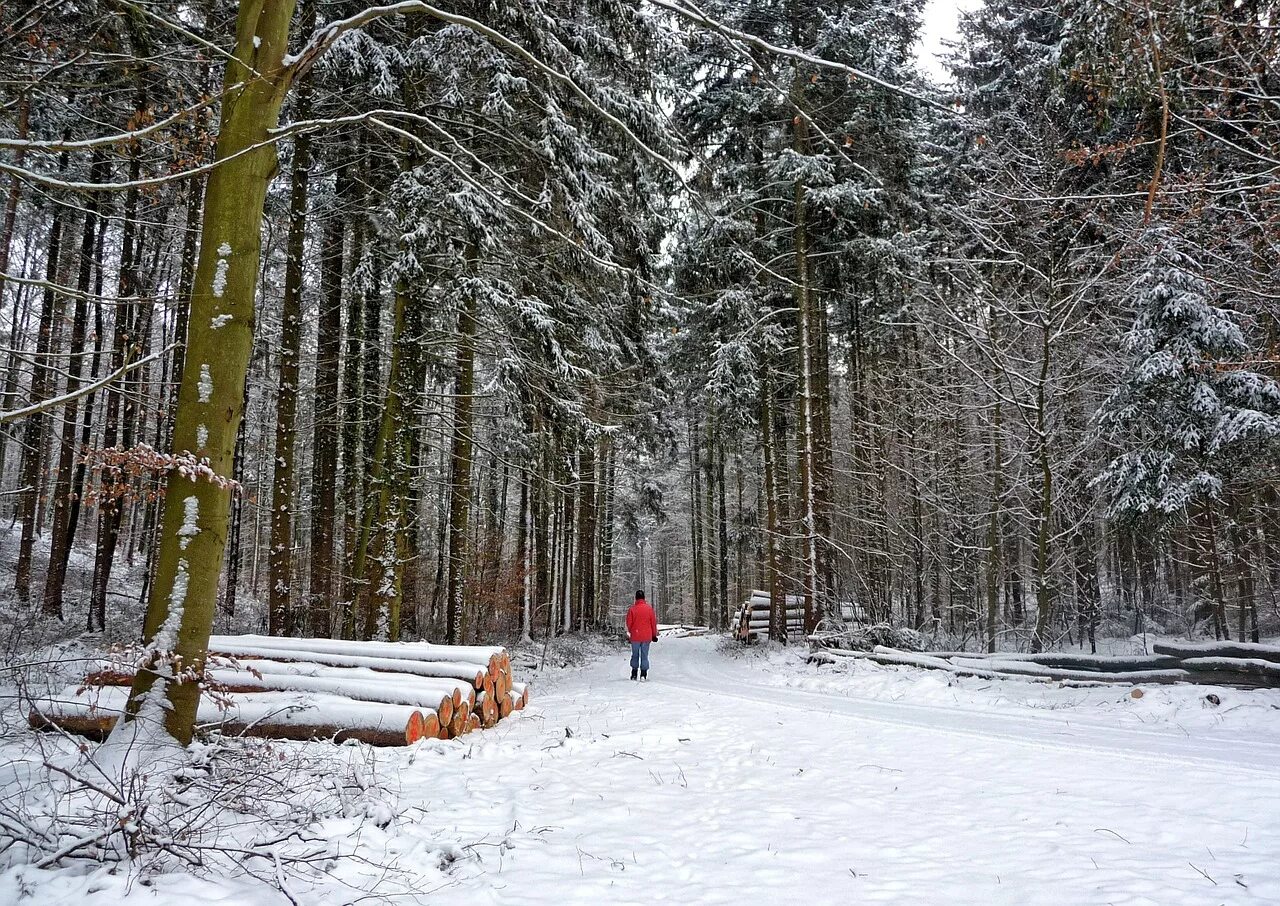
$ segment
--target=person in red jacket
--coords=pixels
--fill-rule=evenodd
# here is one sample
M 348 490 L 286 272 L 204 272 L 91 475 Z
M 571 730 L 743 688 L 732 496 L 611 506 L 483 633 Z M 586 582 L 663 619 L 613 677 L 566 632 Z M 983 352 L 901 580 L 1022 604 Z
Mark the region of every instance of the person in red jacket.
M 644 590 L 638 590 L 635 596 L 635 601 L 628 611 L 626 617 L 626 626 L 631 644 L 631 680 L 636 681 L 638 669 L 640 679 L 646 681 L 649 667 L 649 645 L 658 640 L 658 632 L 655 610 L 646 602 Z

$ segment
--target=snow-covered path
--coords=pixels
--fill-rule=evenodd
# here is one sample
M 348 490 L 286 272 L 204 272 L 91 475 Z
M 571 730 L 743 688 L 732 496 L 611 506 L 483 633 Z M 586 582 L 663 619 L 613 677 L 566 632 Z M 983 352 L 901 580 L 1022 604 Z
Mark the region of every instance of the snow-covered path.
M 1175 727 L 1137 729 L 1075 713 L 941 707 L 840 698 L 776 686 L 756 664 L 724 658 L 709 639 L 664 640 L 654 647 L 654 681 L 634 685 L 626 677 L 624 656 L 586 668 L 541 694 L 521 718 L 479 735 L 467 758 L 426 750 L 401 772 L 401 802 L 424 808 L 421 819 L 449 837 L 471 842 L 484 870 L 459 870 L 458 884 L 438 888 L 428 900 L 441 903 L 697 903 L 1198 904 L 1280 902 L 1280 743 L 1250 734 L 1184 732 Z

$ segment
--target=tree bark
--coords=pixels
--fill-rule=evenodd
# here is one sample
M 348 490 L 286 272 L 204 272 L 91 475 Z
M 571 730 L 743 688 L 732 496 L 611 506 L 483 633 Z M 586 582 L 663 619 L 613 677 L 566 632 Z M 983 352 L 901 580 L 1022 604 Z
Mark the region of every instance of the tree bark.
M 331 636 L 335 585 L 334 581 L 338 443 L 338 385 L 341 324 L 342 282 L 345 225 L 340 210 L 329 211 L 324 223 L 321 268 L 322 289 L 317 334 L 313 420 L 313 456 L 311 478 L 311 502 L 308 624 L 307 631 L 312 638 Z M 340 200 L 349 192 L 345 172 L 340 170 L 334 195 Z
M 260 259 L 260 231 L 266 192 L 277 166 L 275 147 L 266 140 L 276 124 L 291 73 L 282 69 L 294 0 L 246 0 L 238 9 L 235 55 L 226 67 L 222 120 L 214 159 L 222 162 L 209 176 L 202 219 L 202 236 L 191 307 L 186 366 L 181 384 L 174 433 L 174 448 L 206 456 L 213 476 L 229 476 L 244 405 L 244 387 L 252 346 L 256 281 Z M 223 560 L 232 490 L 224 481 L 175 474 L 170 477 L 152 589 L 143 632 L 149 656 L 137 673 L 126 712 L 129 720 L 162 715 L 165 731 L 183 745 L 190 743 L 200 694 L 199 684 L 181 679 L 201 675 L 216 605 L 219 570 Z M 168 706 L 150 700 L 156 683 L 161 681 Z
M 46 460 L 44 455 L 51 423 L 48 413 L 36 412 L 28 418 L 24 427 L 20 472 L 18 518 L 22 525 L 19 552 L 15 575 L 15 593 L 19 601 L 26 602 L 30 597 L 32 561 L 39 509 L 40 487 Z M 59 294 L 52 288 L 58 281 L 58 269 L 61 252 L 64 206 L 55 199 L 51 216 L 45 276 L 46 285 L 42 294 L 30 396 L 32 404 L 40 404 L 51 396 L 55 386 L 55 370 L 52 363 L 55 310 Z M 65 173 L 69 156 L 67 152 L 62 152 L 59 171 Z
M 459 309 L 458 322 L 458 343 L 455 360 L 454 406 L 450 462 L 449 552 L 446 603 L 446 644 L 458 644 L 464 631 L 463 613 L 468 551 L 467 542 L 470 508 L 473 437 L 472 432 L 475 350 L 477 326 L 477 300 L 473 292 L 464 290 Z
M 288 635 L 293 627 L 293 568 L 294 480 L 297 427 L 296 423 L 301 332 L 303 273 L 309 192 L 311 135 L 305 131 L 295 138 L 283 297 L 282 301 L 274 465 L 272 482 L 269 567 L 268 631 L 270 635 Z M 310 93 L 305 82 L 299 89 L 296 118 L 306 120 L 311 110 Z M 314 0 L 304 0 L 300 20 L 305 24 L 314 22 Z
M 71 399 L 64 408 L 57 476 L 53 496 L 54 516 L 50 544 L 50 554 L 42 607 L 44 614 L 63 619 L 63 594 L 73 529 L 70 518 L 72 502 L 72 483 L 75 467 L 76 435 L 79 419 L 79 399 Z M 88 296 L 94 261 L 94 247 L 98 227 L 99 197 L 96 193 L 86 200 L 76 287 L 78 292 L 74 305 L 70 338 L 71 358 L 68 365 L 66 392 L 69 396 L 79 389 L 84 365 L 84 347 L 88 324 Z M 90 167 L 91 180 L 102 180 L 103 172 L 101 153 L 96 153 Z

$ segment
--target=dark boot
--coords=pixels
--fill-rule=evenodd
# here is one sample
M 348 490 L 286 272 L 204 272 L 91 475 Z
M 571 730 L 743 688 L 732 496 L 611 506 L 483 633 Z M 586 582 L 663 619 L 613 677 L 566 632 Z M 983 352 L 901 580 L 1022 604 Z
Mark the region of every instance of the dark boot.
M 647 670 L 643 670 L 641 673 L 641 680 L 647 682 Z
M 637 671 L 636 667 L 631 669 L 630 679 L 634 682 L 637 678 Z

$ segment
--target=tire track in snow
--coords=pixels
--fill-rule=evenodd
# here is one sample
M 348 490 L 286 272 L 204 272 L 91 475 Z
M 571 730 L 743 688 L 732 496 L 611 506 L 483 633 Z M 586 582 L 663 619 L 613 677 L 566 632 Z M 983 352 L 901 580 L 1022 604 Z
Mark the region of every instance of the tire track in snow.
M 1280 745 L 1250 740 L 1206 741 L 1148 729 L 1127 729 L 1089 721 L 1058 722 L 1051 716 L 863 700 L 792 688 L 768 686 L 752 681 L 750 669 L 728 670 L 728 662 L 710 646 L 673 639 L 667 650 L 672 654 L 652 683 L 786 709 L 796 708 L 865 722 L 1005 742 L 1034 750 L 1073 751 L 1159 765 L 1177 764 L 1200 768 L 1223 768 L 1271 777 L 1280 763 Z

